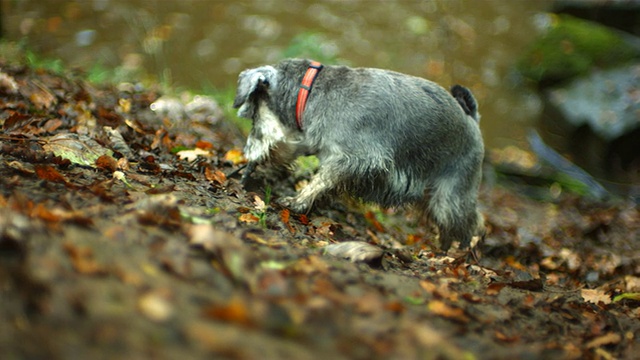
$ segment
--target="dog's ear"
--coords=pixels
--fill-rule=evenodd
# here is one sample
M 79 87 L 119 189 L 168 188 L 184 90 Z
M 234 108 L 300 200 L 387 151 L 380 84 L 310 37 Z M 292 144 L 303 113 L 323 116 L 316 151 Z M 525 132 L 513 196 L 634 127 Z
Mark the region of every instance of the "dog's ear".
M 234 108 L 238 108 L 246 102 L 253 93 L 275 87 L 277 78 L 277 70 L 271 66 L 264 66 L 259 68 L 251 69 L 246 70 L 240 73 L 238 81 L 238 86 L 233 106 Z

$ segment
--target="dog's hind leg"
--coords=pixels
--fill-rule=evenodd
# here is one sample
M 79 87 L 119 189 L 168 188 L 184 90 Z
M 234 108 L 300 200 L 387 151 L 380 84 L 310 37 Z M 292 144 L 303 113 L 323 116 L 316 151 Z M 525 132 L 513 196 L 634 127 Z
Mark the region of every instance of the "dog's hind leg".
M 454 241 L 459 241 L 461 248 L 468 247 L 472 238 L 479 231 L 481 217 L 477 211 L 477 199 L 476 190 L 472 185 L 470 188 L 468 183 L 463 184 L 459 181 L 450 178 L 438 181 L 431 190 L 426 204 L 421 204 L 425 209 L 429 217 L 437 226 L 439 230 L 439 236 L 441 249 L 446 252 L 450 247 Z

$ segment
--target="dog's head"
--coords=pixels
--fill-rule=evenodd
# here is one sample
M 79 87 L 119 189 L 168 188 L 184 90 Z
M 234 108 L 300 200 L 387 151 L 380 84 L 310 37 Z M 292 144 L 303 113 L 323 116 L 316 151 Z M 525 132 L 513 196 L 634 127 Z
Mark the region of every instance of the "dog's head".
M 277 70 L 272 66 L 263 66 L 258 68 L 245 70 L 239 74 L 237 91 L 233 106 L 235 108 L 239 108 L 238 112 L 238 116 L 251 119 L 254 115 L 258 106 L 258 100 L 267 97 L 270 90 L 277 88 Z

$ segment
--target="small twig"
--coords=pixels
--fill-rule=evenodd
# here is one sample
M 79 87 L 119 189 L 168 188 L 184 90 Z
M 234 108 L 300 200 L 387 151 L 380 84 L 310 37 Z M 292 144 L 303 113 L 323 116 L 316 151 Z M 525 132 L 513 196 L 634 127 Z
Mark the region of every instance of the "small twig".
M 242 165 L 230 173 L 226 175 L 227 178 L 235 176 L 241 171 L 247 167 L 247 164 L 244 164 Z
M 244 186 L 255 169 L 256 165 L 257 164 L 253 162 L 249 162 L 248 164 L 247 162 L 246 168 L 242 176 L 241 180 L 241 184 Z
M 2 140 L 17 141 L 27 141 L 46 142 L 41 139 L 37 138 L 16 137 L 9 135 L 0 135 L 0 139 Z

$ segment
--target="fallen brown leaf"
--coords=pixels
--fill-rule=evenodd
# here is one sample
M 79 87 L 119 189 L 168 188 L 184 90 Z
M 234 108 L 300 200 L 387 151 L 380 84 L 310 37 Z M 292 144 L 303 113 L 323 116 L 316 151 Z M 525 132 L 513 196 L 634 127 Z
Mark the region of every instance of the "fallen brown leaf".
M 107 272 L 103 266 L 97 263 L 93 257 L 93 250 L 89 247 L 80 247 L 67 242 L 63 244 L 63 248 L 71 260 L 74 270 L 80 274 L 89 275 L 105 275 Z
M 325 274 L 329 272 L 330 267 L 323 259 L 314 255 L 312 255 L 305 258 L 301 259 L 296 262 L 289 268 L 292 272 L 297 273 L 308 275 L 317 273 L 321 273 Z
M 299 222 L 304 225 L 308 225 L 310 222 L 309 218 L 304 214 L 298 214 L 297 217 Z
M 183 150 L 176 153 L 177 156 L 182 160 L 189 161 L 187 162 L 192 162 L 196 160 L 199 156 L 206 158 L 209 158 L 213 156 L 213 155 L 210 151 L 201 149 L 202 148 L 194 148 L 196 149 L 187 150 Z
M 520 336 L 516 335 L 508 336 L 503 333 L 500 331 L 496 330 L 494 334 L 495 338 L 499 341 L 509 343 L 515 342 L 519 340 L 520 340 Z
M 396 313 L 401 313 L 405 311 L 406 307 L 402 302 L 398 301 L 392 301 L 385 304 L 384 307 L 387 311 L 390 311 Z
M 50 222 L 58 222 L 62 220 L 61 216 L 58 214 L 56 214 L 48 209 L 47 207 L 42 204 L 37 204 L 32 210 L 29 214 L 33 217 L 39 218 L 45 221 Z
M 30 211 L 30 215 L 51 223 L 66 222 L 84 226 L 89 226 L 93 224 L 93 220 L 81 212 L 77 211 L 70 211 L 57 207 L 50 209 L 40 202 Z
M 259 244 L 266 245 L 268 245 L 268 241 L 259 235 L 252 232 L 247 232 L 242 235 L 243 239 L 249 240 Z
M 463 323 L 467 323 L 470 319 L 466 316 L 463 309 L 459 308 L 452 307 L 448 305 L 444 302 L 439 300 L 434 300 L 429 302 L 427 306 L 428 310 L 437 315 L 456 321 Z
M 55 118 L 57 119 L 50 119 L 46 121 L 42 127 L 44 131 L 48 133 L 52 133 L 54 132 L 64 124 L 64 123 L 61 119 Z
M 212 143 L 206 141 L 200 140 L 196 142 L 195 147 L 198 148 L 206 150 L 213 150 L 214 147 Z
M 130 165 L 128 160 L 124 157 L 123 157 L 117 160 L 117 168 L 121 170 L 126 171 L 130 169 Z
M 313 233 L 322 237 L 329 238 L 333 237 L 335 231 L 340 225 L 329 218 L 323 217 L 315 217 L 311 223 L 313 227 Z
M 252 324 L 252 321 L 250 317 L 250 313 L 246 303 L 241 299 L 237 298 L 233 298 L 225 304 L 213 304 L 205 307 L 202 312 L 205 317 L 212 320 L 216 320 L 248 326 Z
M 612 301 L 611 297 L 605 293 L 605 291 L 598 289 L 581 289 L 581 296 L 585 302 L 590 302 L 596 304 L 602 303 L 605 304 L 610 304 Z
M 624 279 L 626 285 L 625 287 L 627 292 L 640 292 L 640 277 L 630 275 L 626 275 Z
M 169 185 L 161 186 L 157 186 L 152 188 L 145 191 L 145 193 L 150 195 L 167 194 L 175 191 L 176 189 L 176 185 L 174 184 L 167 184 Z
M 2 127 L 5 133 L 9 133 L 29 124 L 35 119 L 31 116 L 14 111 L 9 116 L 4 122 Z
M 50 89 L 40 82 L 41 81 L 34 80 L 29 88 L 31 92 L 28 97 L 31 102 L 37 108 L 41 110 L 49 110 L 53 105 L 57 103 L 57 99 Z
M 115 129 L 121 124 L 123 123 L 123 118 L 116 112 L 112 109 L 107 108 L 99 106 L 97 110 L 97 115 L 96 117 L 101 125 L 110 127 Z
M 0 92 L 6 94 L 16 94 L 18 91 L 19 87 L 17 83 L 13 77 L 3 72 L 0 72 Z
M 38 177 L 41 179 L 49 181 L 62 183 L 67 184 L 67 179 L 53 167 L 48 165 L 42 165 L 38 164 L 40 165 L 35 165 L 35 171 Z
M 207 180 L 219 185 L 221 185 L 225 183 L 227 179 L 226 180 L 226 175 L 221 171 L 218 169 L 212 170 L 212 169 L 208 167 L 206 168 L 205 169 L 205 177 Z
M 165 143 L 163 139 L 167 136 L 167 131 L 163 128 L 159 128 L 155 133 L 154 139 L 153 140 L 150 146 L 152 148 L 150 149 L 155 149 L 159 148 L 161 144 L 164 145 Z
M 239 219 L 240 222 L 249 223 L 258 223 L 260 219 L 256 216 L 250 213 L 245 213 L 240 216 Z
M 103 128 L 111 144 L 111 149 L 123 155 L 122 159 L 126 159 L 126 157 L 132 157 L 132 151 L 129 145 L 122 135 L 118 129 L 114 129 L 108 126 L 104 126 Z
M 246 162 L 246 161 L 243 154 L 240 150 L 234 149 L 227 151 L 223 157 L 223 161 L 228 162 L 234 165 L 237 165 Z
M 621 334 L 611 332 L 596 338 L 588 342 L 586 346 L 588 349 L 600 347 L 606 345 L 619 344 L 622 339 Z
M 478 296 L 471 293 L 463 293 L 461 296 L 462 298 L 471 303 L 480 303 L 482 302 L 482 298 Z
M 98 169 L 101 169 L 106 170 L 112 172 L 117 170 L 118 166 L 117 161 L 112 157 L 108 155 L 102 155 L 96 159 L 95 164 Z
M 437 284 L 427 280 L 420 281 L 420 285 L 427 293 L 431 294 L 436 297 L 439 298 L 447 299 L 454 302 L 458 302 L 458 293 L 450 290 L 449 286 L 446 282 Z
M 376 229 L 376 231 L 384 233 L 386 231 L 385 230 L 383 226 L 376 218 L 375 214 L 371 211 L 368 211 L 365 213 L 365 217 L 370 224 Z
M 506 285 L 505 283 L 492 283 L 487 286 L 486 293 L 488 295 L 498 295 L 500 292 Z
M 281 220 L 285 225 L 291 234 L 295 234 L 295 229 L 290 223 L 290 212 L 288 209 L 284 209 L 280 212 L 280 216 Z

